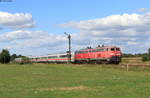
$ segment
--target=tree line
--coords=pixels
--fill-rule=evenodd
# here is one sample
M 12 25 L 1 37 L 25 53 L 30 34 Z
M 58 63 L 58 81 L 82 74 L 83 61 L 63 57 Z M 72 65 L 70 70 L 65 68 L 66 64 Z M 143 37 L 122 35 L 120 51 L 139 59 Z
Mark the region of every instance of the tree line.
M 5 64 L 9 63 L 10 62 L 15 60 L 15 58 L 21 58 L 25 56 L 19 55 L 14 54 L 10 55 L 9 51 L 7 49 L 3 49 L 0 54 L 0 63 Z
M 142 57 L 148 54 L 146 53 L 139 53 L 135 54 L 127 53 L 122 53 L 122 57 L 128 58 L 129 57 Z
M 26 60 L 27 57 L 20 55 L 14 54 L 10 55 L 9 51 L 7 49 L 3 49 L 0 53 L 0 63 L 5 64 L 6 62 L 6 64 L 10 62 L 15 60 L 17 58 L 25 58 Z M 131 53 L 126 54 L 128 53 L 122 53 L 122 57 L 124 58 L 124 57 L 128 58 L 129 57 L 142 57 L 142 60 L 145 61 L 150 61 L 150 48 L 149 48 L 147 53 L 131 54 Z
M 150 61 L 150 48 L 149 48 L 147 53 L 143 53 L 135 54 L 128 53 L 128 54 L 123 53 L 122 56 L 123 57 L 127 57 L 125 58 L 132 57 L 141 57 L 142 59 L 142 61 Z

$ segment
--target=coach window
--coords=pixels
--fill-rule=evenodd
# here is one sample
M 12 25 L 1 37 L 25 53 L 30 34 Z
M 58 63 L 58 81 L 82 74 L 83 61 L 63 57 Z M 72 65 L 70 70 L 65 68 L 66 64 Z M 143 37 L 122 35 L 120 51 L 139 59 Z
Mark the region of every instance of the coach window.
M 67 55 L 60 55 L 60 57 L 67 57 Z

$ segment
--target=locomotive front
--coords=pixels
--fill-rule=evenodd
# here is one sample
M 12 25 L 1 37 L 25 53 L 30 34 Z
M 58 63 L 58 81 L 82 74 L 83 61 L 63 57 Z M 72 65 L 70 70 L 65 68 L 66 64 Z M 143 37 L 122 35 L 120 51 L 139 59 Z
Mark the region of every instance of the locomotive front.
M 110 47 L 106 48 L 108 49 L 107 53 L 108 51 L 107 56 L 108 54 L 108 61 L 111 63 L 119 64 L 120 61 L 121 63 L 121 51 L 119 47 L 117 47 L 113 46 L 115 47 Z

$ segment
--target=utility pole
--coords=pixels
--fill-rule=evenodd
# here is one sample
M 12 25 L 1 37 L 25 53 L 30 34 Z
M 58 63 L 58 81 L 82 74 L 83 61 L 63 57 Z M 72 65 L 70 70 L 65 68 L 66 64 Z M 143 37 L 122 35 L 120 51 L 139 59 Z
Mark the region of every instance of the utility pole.
M 67 62 L 71 63 L 71 35 L 65 32 L 63 33 L 66 35 L 67 35 L 69 43 L 69 48 L 68 46 L 69 50 L 67 53 L 68 53 L 68 57 L 69 61 Z

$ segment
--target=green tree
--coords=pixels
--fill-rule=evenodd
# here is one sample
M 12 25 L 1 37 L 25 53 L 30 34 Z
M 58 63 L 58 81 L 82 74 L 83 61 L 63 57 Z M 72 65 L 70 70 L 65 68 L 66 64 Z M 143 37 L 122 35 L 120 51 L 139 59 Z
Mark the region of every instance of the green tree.
M 0 63 L 9 63 L 10 61 L 10 54 L 8 50 L 7 49 L 3 49 L 1 53 L 0 54 Z

